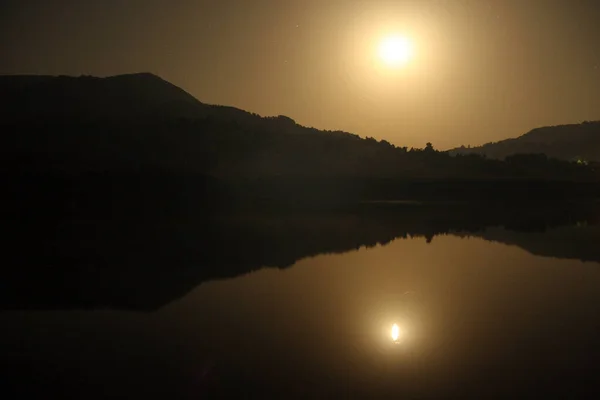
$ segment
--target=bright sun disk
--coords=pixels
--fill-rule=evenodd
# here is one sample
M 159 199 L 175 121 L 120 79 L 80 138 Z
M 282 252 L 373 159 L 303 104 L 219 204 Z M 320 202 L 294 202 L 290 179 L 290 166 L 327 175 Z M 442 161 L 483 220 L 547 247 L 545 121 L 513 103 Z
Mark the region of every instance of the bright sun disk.
M 387 65 L 392 67 L 396 67 L 404 65 L 412 59 L 414 51 L 412 42 L 408 38 L 401 36 L 390 36 L 385 38 L 380 42 L 379 49 L 379 55 L 382 61 Z

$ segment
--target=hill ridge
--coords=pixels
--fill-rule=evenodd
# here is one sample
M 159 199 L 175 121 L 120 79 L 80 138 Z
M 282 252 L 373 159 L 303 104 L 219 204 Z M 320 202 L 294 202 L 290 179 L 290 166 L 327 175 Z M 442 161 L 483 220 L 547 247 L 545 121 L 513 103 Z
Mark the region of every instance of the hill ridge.
M 135 73 L 102 78 L 90 77 L 8 76 L 0 77 L 0 122 L 6 134 L 2 136 L 3 154 L 2 163 L 6 171 L 53 171 L 60 174 L 67 174 L 104 171 L 139 171 L 143 169 L 197 173 L 221 177 L 307 177 L 429 179 L 539 178 L 561 180 L 596 179 L 594 169 L 585 170 L 569 163 L 558 163 L 539 158 L 518 160 L 513 163 L 494 162 L 480 157 L 451 157 L 450 153 L 438 151 L 429 143 L 422 149 L 398 147 L 386 141 L 339 131 L 321 130 L 300 125 L 294 119 L 282 115 L 265 117 L 233 107 L 203 103 L 183 89 L 151 73 Z
M 578 124 L 565 124 L 550 126 L 537 127 L 518 137 L 505 139 L 497 142 L 491 142 L 480 146 L 468 147 L 463 146 L 449 150 L 449 154 L 477 154 L 496 159 L 504 159 L 508 156 L 519 154 L 545 154 L 549 157 L 570 161 L 589 162 L 600 162 L 600 121 L 584 121 Z

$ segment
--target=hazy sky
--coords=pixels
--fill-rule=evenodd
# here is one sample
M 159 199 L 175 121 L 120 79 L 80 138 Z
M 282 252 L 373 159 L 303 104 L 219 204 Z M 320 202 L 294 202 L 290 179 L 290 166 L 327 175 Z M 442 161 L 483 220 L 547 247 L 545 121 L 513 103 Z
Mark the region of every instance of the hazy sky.
M 324 129 L 339 129 L 387 140 L 395 144 L 422 147 L 429 141 L 441 149 L 466 144 L 474 145 L 520 135 L 533 127 L 600 119 L 600 0 L 441 0 L 423 1 L 333 0 L 126 0 L 0 0 L 0 73 L 70 74 L 110 75 L 144 71 L 153 72 L 190 92 L 203 102 L 231 105 L 264 115 L 286 114 L 301 124 Z M 387 68 L 377 56 L 378 43 L 388 34 L 400 34 L 411 39 L 416 54 L 403 68 Z

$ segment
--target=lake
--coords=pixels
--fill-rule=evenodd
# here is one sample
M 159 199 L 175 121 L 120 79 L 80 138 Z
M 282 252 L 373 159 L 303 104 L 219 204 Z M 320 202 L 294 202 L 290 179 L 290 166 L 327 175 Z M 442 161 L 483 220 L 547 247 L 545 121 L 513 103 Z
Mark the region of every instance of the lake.
M 137 266 L 109 270 L 72 256 L 73 263 L 81 266 L 77 273 L 63 271 L 60 279 L 35 269 L 37 276 L 11 273 L 2 288 L 0 319 L 1 388 L 13 398 L 173 398 L 194 399 L 230 397 L 253 398 L 508 398 L 540 395 L 567 398 L 586 397 L 600 390 L 595 370 L 600 357 L 600 233 L 600 228 L 592 221 L 569 218 L 535 225 L 484 224 L 463 229 L 464 218 L 419 220 L 412 211 L 395 223 L 392 217 L 318 216 L 260 219 L 261 229 L 251 230 L 259 221 L 257 217 L 235 218 L 213 230 L 204 224 L 202 241 L 187 241 L 185 246 L 202 248 L 192 265 L 165 268 Z M 136 259 L 120 250 L 108 254 L 120 254 L 124 264 Z M 214 231 L 226 236 L 218 241 L 221 250 L 210 253 L 217 247 Z M 85 237 L 86 228 L 79 225 L 74 231 Z M 172 228 L 164 229 L 173 238 Z

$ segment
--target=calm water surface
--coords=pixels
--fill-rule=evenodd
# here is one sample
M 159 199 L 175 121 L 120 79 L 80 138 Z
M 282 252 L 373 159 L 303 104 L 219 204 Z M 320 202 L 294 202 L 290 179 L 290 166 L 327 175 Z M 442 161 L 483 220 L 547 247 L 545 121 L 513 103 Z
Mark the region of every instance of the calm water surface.
M 600 263 L 536 256 L 520 247 L 491 240 L 503 232 L 490 230 L 487 236 L 437 235 L 429 244 L 423 237 L 398 239 L 386 245 L 302 259 L 287 269 L 266 268 L 231 279 L 206 282 L 154 312 L 104 311 L 2 311 L 0 315 L 3 390 L 18 398 L 32 395 L 41 398 L 161 398 L 278 397 L 316 398 L 334 397 L 485 398 L 527 397 L 544 394 L 565 398 L 588 396 L 599 387 L 596 370 L 600 357 Z M 392 325 L 399 326 L 399 340 L 392 340 Z

